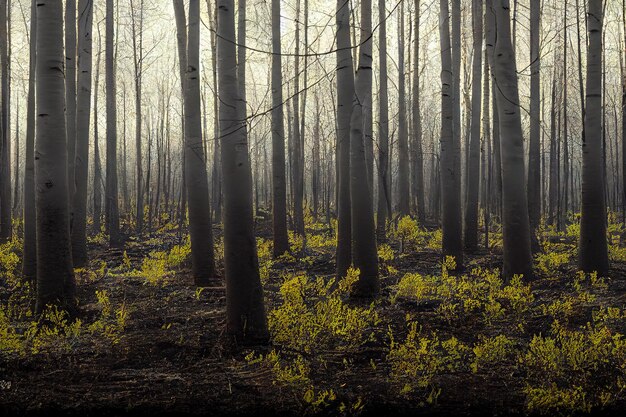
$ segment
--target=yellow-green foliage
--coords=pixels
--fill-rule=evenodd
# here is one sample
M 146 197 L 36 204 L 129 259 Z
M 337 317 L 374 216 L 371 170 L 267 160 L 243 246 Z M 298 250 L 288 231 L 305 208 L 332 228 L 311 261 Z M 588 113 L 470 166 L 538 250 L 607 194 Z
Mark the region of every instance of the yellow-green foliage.
M 35 354 L 46 352 L 66 352 L 70 351 L 79 344 L 88 342 L 87 335 L 105 338 L 115 345 L 120 341 L 128 319 L 129 312 L 124 303 L 117 307 L 113 306 L 106 291 L 96 291 L 96 296 L 100 312 L 96 320 L 85 329 L 84 323 L 79 319 L 71 319 L 65 311 L 53 306 L 46 307 L 36 320 L 24 321 L 20 319 L 33 317 L 28 305 L 11 305 L 13 300 L 9 300 L 9 305 L 0 305 L 0 355 L 6 355 L 16 354 L 23 355 L 28 353 Z M 18 308 L 22 309 L 21 313 L 15 314 Z
M 18 269 L 20 264 L 21 246 L 20 240 L 14 239 L 6 243 L 0 245 L 0 282 L 2 281 L 6 282 L 10 285 L 14 285 L 17 283 Z
M 261 238 L 257 238 L 257 251 L 259 266 L 260 278 L 263 285 L 264 285 L 269 281 L 270 273 L 271 269 L 273 265 L 273 257 L 272 259 L 273 251 L 273 244 L 271 240 L 265 240 Z
M 271 369 L 273 376 L 274 384 L 280 384 L 303 389 L 307 389 L 311 386 L 310 373 L 310 366 L 301 355 L 295 355 L 295 359 L 285 360 L 275 349 L 265 355 L 257 355 L 253 352 L 246 356 L 246 360 L 250 365 L 259 364 L 264 367 Z
M 554 249 L 547 249 L 544 253 L 540 253 L 535 256 L 535 270 L 543 275 L 543 276 L 548 277 L 554 274 L 557 269 L 570 263 L 571 252 L 555 252 Z
M 161 281 L 175 270 L 179 268 L 188 260 L 191 253 L 191 244 L 188 236 L 183 244 L 174 246 L 168 251 L 153 251 L 142 261 L 141 275 L 146 279 L 148 283 L 155 285 Z
M 290 248 L 290 252 L 294 254 L 298 254 L 302 252 L 304 243 L 303 237 L 301 235 L 297 234 L 291 230 L 289 230 L 288 233 L 289 242 Z
M 503 335 L 499 335 L 494 337 L 485 337 L 481 335 L 479 338 L 479 342 L 474 345 L 473 349 L 474 359 L 470 365 L 472 372 L 476 373 L 480 370 L 487 369 L 495 365 L 499 365 L 507 360 L 512 358 L 514 351 L 513 352 L 514 343 L 511 339 Z
M 373 304 L 367 308 L 350 306 L 344 302 L 352 286 L 358 279 L 359 272 L 351 269 L 346 277 L 337 283 L 334 279 L 327 281 L 320 277 L 312 279 L 304 275 L 288 276 L 280 289 L 282 304 L 270 312 L 268 319 L 270 331 L 275 344 L 310 353 L 317 350 L 354 350 L 375 336 L 373 328 L 380 320 Z
M 23 349 L 22 339 L 16 330 L 15 326 L 13 326 L 7 314 L 4 309 L 0 309 L 0 354 L 4 354 L 21 353 Z
M 426 299 L 437 294 L 437 278 L 429 276 L 423 276 L 418 273 L 408 273 L 402 277 L 398 284 L 396 293 L 392 295 L 392 301 L 394 302 L 399 299 L 406 299 L 418 301 Z
M 388 354 L 386 358 L 391 368 L 390 378 L 392 382 L 400 388 L 401 394 L 411 394 L 418 390 L 422 391 L 427 390 L 426 402 L 431 403 L 436 400 L 440 392 L 434 383 L 435 377 L 444 372 L 451 372 L 459 369 L 466 359 L 469 349 L 454 337 L 442 342 L 434 332 L 430 337 L 422 335 L 418 329 L 417 322 L 408 323 L 409 331 L 404 341 L 399 342 L 395 340 L 390 330 L 389 335 L 391 340 Z
M 74 270 L 76 282 L 80 285 L 81 284 L 86 284 L 95 282 L 105 277 L 107 270 L 107 264 L 104 260 L 100 260 L 95 262 L 91 267 L 87 268 L 78 268 Z
M 98 334 L 103 336 L 110 340 L 114 345 L 120 342 L 122 334 L 126 326 L 129 315 L 129 312 L 124 302 L 118 308 L 114 310 L 107 292 L 108 291 L 104 290 L 102 291 L 96 291 L 96 295 L 99 306 L 101 310 L 100 317 L 93 323 L 89 327 L 89 331 L 93 334 Z
M 519 276 L 514 277 L 508 285 L 503 287 L 498 271 L 490 271 L 479 268 L 473 269 L 469 275 L 453 276 L 448 271 L 455 268 L 453 259 L 447 259 L 442 266 L 442 276 L 423 276 L 417 273 L 407 274 L 402 278 L 398 284 L 396 293 L 392 297 L 392 301 L 399 299 L 406 299 L 415 301 L 432 300 L 437 300 L 441 302 L 437 310 L 446 320 L 451 321 L 463 318 L 473 314 L 481 314 L 487 323 L 502 319 L 508 314 L 516 320 L 521 322 L 523 315 L 529 310 L 534 298 L 530 286 L 524 284 Z
M 323 408 L 328 406 L 336 400 L 336 395 L 332 389 L 317 390 L 313 384 L 310 377 L 311 367 L 309 362 L 303 358 L 301 354 L 297 354 L 291 359 L 286 359 L 274 349 L 265 355 L 260 354 L 256 355 L 254 351 L 247 355 L 245 359 L 249 365 L 257 365 L 262 368 L 270 370 L 272 374 L 273 384 L 293 391 L 296 397 L 303 405 L 307 407 L 309 412 L 316 412 Z
M 403 216 L 399 221 L 394 231 L 393 229 L 393 237 L 399 241 L 401 246 L 401 252 L 405 252 L 406 246 L 412 246 L 417 245 L 419 239 L 420 233 L 418 222 L 409 216 Z
M 380 262 L 380 266 L 381 270 L 385 270 L 387 274 L 393 274 L 398 272 L 391 264 L 395 258 L 395 253 L 393 249 L 387 244 L 382 244 L 378 246 L 378 255 Z
M 65 311 L 53 306 L 48 306 L 40 316 L 38 322 L 32 322 L 26 332 L 26 341 L 30 347 L 31 352 L 35 354 L 51 349 L 68 352 L 78 343 L 82 330 L 82 320 L 71 320 Z
M 533 337 L 525 355 L 520 359 L 528 375 L 525 391 L 527 398 L 527 406 L 532 411 L 569 413 L 580 412 L 589 412 L 594 408 L 609 404 L 623 397 L 626 392 L 626 341 L 623 336 L 610 328 L 607 323 L 608 318 L 620 315 L 614 310 L 596 316 L 596 320 L 576 330 L 567 329 L 556 320 L 552 325 L 551 336 L 545 337 L 540 335 Z
M 332 249 L 336 247 L 336 237 L 327 231 L 328 232 L 321 232 L 312 234 L 307 236 L 307 244 L 311 249 L 322 250 L 327 250 Z

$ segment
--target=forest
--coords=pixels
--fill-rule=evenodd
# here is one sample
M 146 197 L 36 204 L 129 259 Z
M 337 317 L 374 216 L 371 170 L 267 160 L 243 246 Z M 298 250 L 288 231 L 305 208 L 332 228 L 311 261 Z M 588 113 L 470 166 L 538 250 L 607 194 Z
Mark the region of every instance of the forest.
M 291 416 L 624 416 L 626 411 L 626 0 L 0 0 L 0 416 Z

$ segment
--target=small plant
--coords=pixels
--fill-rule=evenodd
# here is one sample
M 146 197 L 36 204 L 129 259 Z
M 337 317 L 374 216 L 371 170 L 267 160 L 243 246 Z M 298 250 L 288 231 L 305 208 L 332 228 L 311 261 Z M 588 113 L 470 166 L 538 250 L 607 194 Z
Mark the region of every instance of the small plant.
M 413 394 L 418 391 L 424 396 L 424 402 L 431 403 L 436 401 L 441 391 L 435 384 L 435 379 L 440 373 L 457 371 L 468 355 L 468 348 L 455 338 L 441 342 L 438 336 L 434 333 L 429 337 L 422 335 L 415 322 L 408 322 L 409 331 L 404 341 L 399 342 L 394 339 L 393 333 L 389 331 L 390 343 L 389 352 L 386 358 L 391 367 L 390 380 L 400 388 L 400 394 L 405 395 Z M 407 317 L 407 321 L 411 318 Z
M 481 335 L 479 338 L 479 342 L 473 346 L 474 359 L 470 365 L 472 372 L 476 373 L 480 370 L 487 369 L 500 364 L 513 357 L 514 351 L 513 352 L 514 341 L 503 335 L 499 335 L 494 337 L 485 337 Z
M 280 289 L 282 304 L 269 313 L 268 322 L 271 334 L 275 344 L 308 353 L 319 350 L 353 350 L 374 337 L 374 328 L 379 322 L 378 315 L 373 304 L 367 308 L 350 306 L 344 302 L 343 298 L 348 296 L 352 286 L 358 279 L 359 271 L 351 269 L 345 278 L 337 282 L 333 280 L 325 281 L 322 277 L 311 280 L 306 275 L 288 276 Z
M 593 409 L 611 404 L 626 394 L 626 340 L 623 335 L 610 329 L 599 314 L 595 321 L 575 330 L 566 329 L 557 320 L 553 323 L 550 337 L 534 336 L 525 355 L 520 359 L 527 373 L 527 384 L 524 390 L 527 398 L 527 407 L 532 411 L 568 413 L 589 412 Z M 611 314 L 616 314 L 614 309 Z
M 413 219 L 409 216 L 404 216 L 399 220 L 394 233 L 394 237 L 399 240 L 400 244 L 400 253 L 404 253 L 407 245 L 413 245 L 417 244 L 420 234 L 419 226 L 416 220 Z
M 378 256 L 380 261 L 381 269 L 385 269 L 387 274 L 393 274 L 398 272 L 391 264 L 395 258 L 395 254 L 392 248 L 387 244 L 382 244 L 378 246 Z

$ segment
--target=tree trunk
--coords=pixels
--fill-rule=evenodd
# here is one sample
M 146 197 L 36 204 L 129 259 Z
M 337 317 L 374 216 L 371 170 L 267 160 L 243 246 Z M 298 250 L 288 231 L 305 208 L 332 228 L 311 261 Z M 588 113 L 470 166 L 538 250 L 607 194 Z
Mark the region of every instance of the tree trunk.
M 480 182 L 480 149 L 481 135 L 482 63 L 483 21 L 483 5 L 482 0 L 472 0 L 473 38 L 473 55 L 471 119 L 471 137 L 468 152 L 467 200 L 465 210 L 465 228 L 464 241 L 465 249 L 469 251 L 476 251 L 478 247 L 478 209 Z
M 94 127 L 94 173 L 93 196 L 94 200 L 93 219 L 94 231 L 97 235 L 101 230 L 102 193 L 102 173 L 99 146 L 98 112 L 99 83 L 100 75 L 100 66 L 102 49 L 101 46 L 101 33 L 98 25 L 98 51 L 99 51 L 96 63 L 96 71 L 94 85 L 94 115 L 93 119 Z
M 217 39 L 218 71 L 220 103 L 220 132 L 225 204 L 224 223 L 224 257 L 226 281 L 227 321 L 227 331 L 239 341 L 246 343 L 268 340 L 268 333 L 264 306 L 263 291 L 260 280 L 253 217 L 251 175 L 247 138 L 241 126 L 242 122 L 238 110 L 237 103 L 239 96 L 236 75 L 236 56 L 233 0 L 218 0 L 218 34 Z
M 76 192 L 75 173 L 75 165 L 76 143 L 77 138 L 76 129 L 77 106 L 76 63 L 77 56 L 76 13 L 76 0 L 66 0 L 65 19 L 65 83 L 66 105 L 67 147 L 68 169 L 68 181 L 70 204 L 70 226 L 73 227 L 74 215 L 73 198 Z
M 530 3 L 530 49 L 531 87 L 530 110 L 530 130 L 528 176 L 528 183 L 527 188 L 529 208 L 529 219 L 531 230 L 531 247 L 534 253 L 540 250 L 537 235 L 541 217 L 541 179 L 540 126 L 541 122 L 540 111 L 541 100 L 540 81 L 540 19 L 541 7 L 540 2 L 536 1 Z
M 279 257 L 289 250 L 289 245 L 287 229 L 286 175 L 285 170 L 285 142 L 282 79 L 282 68 L 280 18 L 280 0 L 272 0 L 272 46 L 273 50 L 272 61 L 272 164 L 273 178 L 272 182 L 273 196 L 272 204 L 273 212 L 273 257 Z
M 622 103 L 621 101 L 622 109 L 622 191 L 622 223 L 626 223 L 626 65 L 620 54 L 620 62 L 622 82 Z M 623 25 L 626 29 L 626 12 L 623 12 Z M 624 44 L 623 48 L 626 48 L 626 30 L 625 28 L 623 37 Z M 626 0 L 622 0 L 622 10 L 626 10 Z M 626 54 L 624 54 L 624 58 L 626 58 Z
M 303 206 L 304 190 L 303 183 L 304 171 L 302 150 L 303 152 L 302 140 L 303 132 L 301 132 L 300 119 L 300 68 L 300 8 L 301 0 L 296 0 L 296 9 L 295 50 L 295 55 L 294 59 L 295 63 L 294 91 L 293 102 L 293 121 L 292 125 L 293 139 L 293 146 L 291 158 L 292 176 L 292 198 L 294 213 L 294 230 L 299 236 L 304 236 L 304 219 Z
M 440 0 L 440 23 L 441 55 L 442 70 L 441 75 L 442 88 L 441 125 L 441 157 L 440 167 L 442 198 L 442 230 L 443 234 L 442 249 L 444 257 L 449 256 L 454 257 L 458 267 L 461 267 L 463 262 L 462 239 L 461 191 L 460 164 L 460 136 L 454 134 L 454 110 L 455 102 L 454 97 L 455 93 L 454 86 L 459 86 L 454 80 L 451 50 L 450 31 L 450 16 L 448 4 L 448 0 Z
M 15 133 L 14 145 L 15 149 L 14 158 L 15 161 L 14 166 L 14 177 L 13 200 L 12 210 L 13 212 L 13 216 L 17 217 L 19 216 L 18 209 L 20 201 L 20 197 L 19 193 L 20 189 L 20 180 L 19 175 L 20 169 L 20 127 L 19 123 L 20 119 L 19 114 L 19 106 L 20 105 L 16 106 Z M 19 102 L 17 95 L 16 94 L 15 101 Z
M 606 231 L 606 208 L 605 204 L 602 151 L 601 99 L 602 95 L 602 50 L 603 6 L 601 0 L 588 0 L 587 27 L 589 38 L 587 60 L 587 71 L 585 133 L 583 140 L 582 201 L 581 224 L 579 255 L 579 268 L 586 272 L 597 272 L 601 276 L 606 276 L 609 270 L 609 266 Z
M 354 84 L 353 65 L 351 52 L 350 29 L 350 2 L 346 0 L 337 0 L 336 20 L 337 30 L 337 160 L 339 166 L 338 179 L 338 235 L 336 256 L 337 278 L 344 278 L 351 263 L 352 244 L 350 182 L 350 130 L 352 106 L 354 95 Z
M 363 180 L 363 172 L 367 171 L 366 145 L 366 135 L 364 129 L 365 106 L 372 89 L 372 43 L 369 29 L 371 25 L 371 0 L 361 0 L 361 34 L 358 70 L 356 74 L 355 87 L 350 130 L 350 182 L 352 245 L 352 254 L 353 266 L 360 271 L 359 281 L 354 285 L 353 294 L 357 296 L 372 297 L 378 293 L 380 286 L 378 278 L 378 260 L 372 199 L 368 182 Z
M 386 222 L 391 213 L 387 211 L 390 204 L 390 190 L 388 174 L 389 172 L 389 140 L 388 91 L 387 54 L 387 14 L 384 0 L 379 0 L 379 65 L 380 69 L 379 92 L 379 119 L 378 123 L 379 127 L 378 132 L 378 191 L 377 214 L 377 238 L 379 242 L 386 241 Z
M 133 43 L 133 52 L 135 95 L 135 135 L 136 161 L 136 231 L 140 236 L 143 230 L 144 210 L 143 166 L 142 155 L 142 125 L 143 121 L 142 112 L 142 91 L 143 55 L 143 0 L 140 0 L 138 30 L 135 18 L 135 9 L 133 0 L 131 0 L 131 12 Z M 177 26 L 179 17 L 177 13 L 176 18 Z M 181 71 L 181 80 L 185 79 Z M 186 30 L 184 30 L 185 38 L 186 44 Z M 178 37 L 180 43 L 180 33 Z M 181 46 L 179 42 L 179 51 Z
M 495 13 L 491 5 L 493 0 L 486 4 L 485 27 L 486 55 L 491 69 L 492 99 L 492 139 L 494 158 L 493 170 L 494 184 L 494 192 L 492 196 L 493 208 L 498 217 L 501 221 L 502 195 L 502 172 L 501 155 L 500 138 L 499 117 L 495 75 L 493 68 L 495 46 L 497 37 L 496 34 L 496 28 Z
M 75 164 L 76 192 L 74 196 L 74 215 L 72 233 L 72 244 L 74 265 L 79 268 L 87 263 L 87 195 L 88 191 L 90 115 L 91 105 L 92 51 L 93 5 L 93 0 L 79 0 L 78 7 L 79 15 L 78 30 L 78 86 L 76 128 L 76 160 Z
M 567 56 L 568 47 L 567 24 L 567 0 L 564 1 L 564 19 L 563 42 L 563 128 L 563 176 L 564 180 L 563 191 L 563 203 L 560 211 L 562 214 L 559 230 L 564 230 L 568 218 L 569 202 L 569 162 L 568 125 L 568 70 Z
M 36 265 L 37 258 L 36 241 L 36 219 L 35 196 L 35 174 L 34 170 L 35 166 L 35 131 L 36 117 L 35 113 L 36 71 L 37 21 L 36 13 L 37 11 L 36 0 L 31 0 L 30 43 L 29 81 L 28 88 L 27 121 L 24 180 L 24 235 L 23 248 L 22 271 L 24 279 L 30 282 L 35 281 L 37 272 Z
M 398 129 L 398 211 L 401 216 L 405 216 L 410 214 L 410 194 L 408 136 L 406 112 L 405 63 L 404 52 L 404 33 L 405 29 L 404 24 L 404 1 L 400 5 L 398 33 L 398 92 L 399 96 L 398 101 L 399 110 Z
M 9 67 L 7 37 L 7 0 L 0 0 L 0 62 L 1 82 L 0 105 L 0 243 L 8 241 L 12 238 L 12 216 L 11 212 L 12 206 L 11 197 L 11 145 L 9 127 L 9 75 L 8 71 Z
M 415 157 L 414 166 L 415 173 L 414 177 L 415 181 L 414 187 L 416 195 L 417 207 L 417 216 L 419 223 L 423 225 L 426 221 L 425 204 L 423 143 L 422 134 L 421 107 L 420 95 L 421 79 L 419 60 L 420 54 L 420 19 L 421 15 L 420 4 L 420 0 L 415 0 L 415 7 L 416 11 L 415 26 L 414 57 L 413 103 L 413 121 L 414 153 Z
M 36 311 L 40 314 L 50 303 L 73 311 L 75 287 L 71 253 L 67 162 L 65 106 L 65 93 L 63 42 L 63 10 L 61 1 L 37 0 L 37 86 L 36 91 L 37 113 L 35 173 L 37 221 L 37 300 Z
M 511 39 L 510 19 L 508 5 L 508 0 L 495 0 L 494 6 L 496 15 L 497 33 L 497 39 L 494 57 L 494 68 L 498 90 L 497 96 L 500 121 L 503 195 L 502 221 L 503 225 L 503 275 L 507 280 L 518 274 L 523 274 L 527 280 L 533 278 L 532 266 L 533 262 L 530 244 L 530 233 L 527 200 L 525 190 L 526 186 L 523 142 L 517 76 L 517 71 Z
M 121 239 L 119 227 L 118 190 L 117 155 L 117 119 L 116 102 L 117 96 L 115 67 L 114 44 L 114 0 L 106 0 L 106 80 L 107 92 L 106 97 L 107 101 L 106 110 L 107 114 L 106 181 L 106 197 L 105 202 L 106 222 L 111 246 L 116 246 L 121 243 Z

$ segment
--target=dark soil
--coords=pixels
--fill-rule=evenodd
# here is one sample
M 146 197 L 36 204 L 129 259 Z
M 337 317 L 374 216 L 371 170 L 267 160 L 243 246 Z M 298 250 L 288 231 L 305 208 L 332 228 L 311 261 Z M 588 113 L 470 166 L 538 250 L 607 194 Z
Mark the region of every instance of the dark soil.
M 79 297 L 85 322 L 98 313 L 94 291 L 106 288 L 114 305 L 124 303 L 131 308 L 127 327 L 118 344 L 97 346 L 92 344 L 78 345 L 69 353 L 31 355 L 0 364 L 0 416 L 69 415 L 78 416 L 245 415 L 304 415 L 308 410 L 290 389 L 273 384 L 271 372 L 247 364 L 244 357 L 252 348 L 236 348 L 223 333 L 225 322 L 225 286 L 220 278 L 198 296 L 188 271 L 182 270 L 163 285 L 146 285 L 143 278 L 106 275 L 99 281 L 79 284 Z M 397 395 L 387 380 L 383 360 L 387 352 L 387 340 L 378 340 L 350 359 L 350 367 L 340 366 L 344 358 L 340 352 L 326 352 L 322 354 L 328 367 L 313 370 L 313 380 L 320 386 L 340 387 L 339 400 L 350 402 L 361 396 L 366 403 L 362 416 L 480 416 L 484 415 L 503 416 L 525 415 L 525 400 L 521 391 L 524 383 L 513 363 L 506 372 L 461 373 L 444 375 L 437 382 L 442 391 L 436 405 L 424 405 Z M 380 308 L 383 336 L 388 325 L 402 333 L 406 311 L 416 313 L 424 324 L 441 332 L 453 331 L 460 340 L 474 341 L 478 332 L 493 331 L 471 322 L 452 328 L 436 316 L 433 305 L 383 302 Z M 126 249 L 134 267 L 140 268 L 142 259 L 152 250 L 163 250 L 178 242 L 174 234 L 165 234 L 127 242 Z M 439 253 L 427 250 L 399 259 L 394 266 L 402 272 L 435 273 L 439 267 Z M 616 264 L 605 300 L 613 305 L 623 307 L 626 303 L 626 264 Z M 90 249 L 92 260 L 105 260 L 110 268 L 120 264 L 123 250 L 109 250 L 96 245 Z M 310 270 L 318 275 L 332 275 L 334 266 L 331 254 L 318 254 Z M 563 282 L 539 281 L 533 284 L 533 290 L 543 298 L 550 298 L 561 290 Z M 470 259 L 486 267 L 499 267 L 499 256 L 479 252 Z M 543 317 L 536 317 L 529 324 L 529 332 L 546 332 L 551 323 Z M 602 413 L 606 415 L 626 415 L 626 402 L 620 402 Z M 268 288 L 269 309 L 277 300 L 278 277 Z M 383 299 L 390 294 L 390 287 L 399 277 L 386 277 L 383 282 Z M 338 415 L 337 406 L 316 413 L 320 415 Z M 373 361 L 381 365 L 375 372 L 369 364 Z M 256 351 L 267 351 L 269 347 L 256 347 Z

